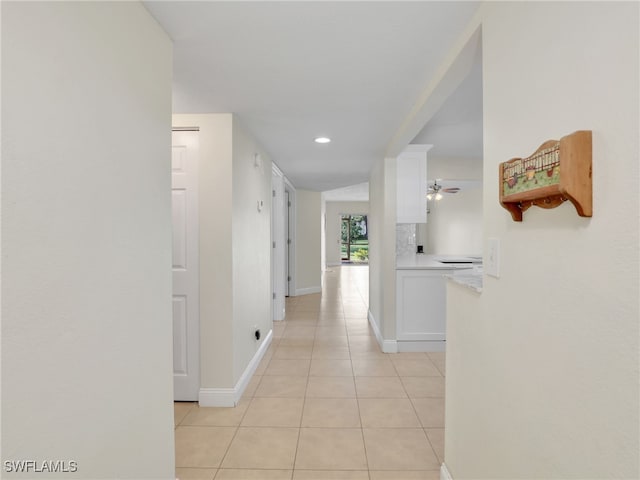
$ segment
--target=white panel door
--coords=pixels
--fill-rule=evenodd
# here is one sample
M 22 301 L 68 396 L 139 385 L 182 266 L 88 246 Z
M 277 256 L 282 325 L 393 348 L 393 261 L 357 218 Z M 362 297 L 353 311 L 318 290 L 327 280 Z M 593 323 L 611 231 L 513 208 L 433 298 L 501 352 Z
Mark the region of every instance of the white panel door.
M 193 401 L 198 400 L 200 382 L 199 375 L 199 305 L 198 210 L 197 193 L 198 131 L 174 131 L 172 135 L 172 200 L 173 246 L 172 262 L 173 276 L 173 334 L 174 400 Z

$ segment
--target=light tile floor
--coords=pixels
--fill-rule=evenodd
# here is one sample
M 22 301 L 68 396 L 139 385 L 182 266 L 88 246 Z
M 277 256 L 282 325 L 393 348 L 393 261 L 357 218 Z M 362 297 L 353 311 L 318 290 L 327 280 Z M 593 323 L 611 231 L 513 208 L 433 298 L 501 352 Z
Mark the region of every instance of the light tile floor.
M 368 267 L 363 266 L 332 267 L 326 272 L 323 293 L 289 298 L 286 305 L 286 320 L 275 323 L 273 341 L 237 408 L 201 408 L 195 403 L 175 402 L 176 477 L 182 480 L 194 479 L 219 480 L 234 479 L 281 480 L 438 480 L 444 451 L 444 353 L 416 353 L 382 354 L 367 320 L 368 300 Z

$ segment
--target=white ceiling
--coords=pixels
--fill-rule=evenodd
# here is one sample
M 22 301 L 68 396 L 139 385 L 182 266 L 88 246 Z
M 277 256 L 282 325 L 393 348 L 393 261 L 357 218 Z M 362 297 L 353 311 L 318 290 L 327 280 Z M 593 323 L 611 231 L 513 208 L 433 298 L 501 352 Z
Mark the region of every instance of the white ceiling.
M 366 182 L 373 163 L 383 157 L 388 145 L 424 89 L 437 73 L 437 69 L 477 9 L 478 2 L 328 2 L 323 1 L 301 2 L 222 2 L 148 1 L 144 4 L 174 41 L 174 113 L 235 113 L 297 188 L 325 191 Z M 445 111 L 439 120 L 416 137 L 439 140 L 438 129 L 453 122 L 460 128 L 466 128 L 465 121 L 451 119 Z M 313 139 L 319 135 L 331 137 L 333 141 L 326 145 L 314 144 Z M 459 147 L 469 135 L 457 138 L 451 146 Z M 435 144 L 434 151 L 445 150 L 447 146 Z M 457 114 L 469 114 L 458 106 Z
M 481 160 L 483 144 L 482 95 L 482 66 L 481 49 L 477 49 L 474 62 L 467 77 L 445 102 L 442 107 L 428 122 L 421 131 L 411 142 L 417 144 L 432 144 L 433 148 L 429 152 L 429 157 L 446 159 L 451 158 Z

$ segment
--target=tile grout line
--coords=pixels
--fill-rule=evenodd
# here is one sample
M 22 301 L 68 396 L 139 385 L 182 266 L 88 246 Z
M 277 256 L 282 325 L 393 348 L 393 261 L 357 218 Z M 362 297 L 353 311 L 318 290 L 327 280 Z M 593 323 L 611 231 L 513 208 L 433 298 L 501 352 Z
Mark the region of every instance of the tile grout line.
M 371 471 L 367 451 L 366 443 L 364 433 L 364 424 L 361 411 L 360 402 L 360 397 L 358 393 L 357 384 L 354 365 L 353 364 L 353 358 L 351 350 L 352 346 L 351 345 L 350 337 L 348 328 L 346 328 L 346 317 L 345 320 L 345 327 L 347 331 L 347 338 L 349 357 L 350 363 L 351 365 L 354 388 L 356 403 L 358 410 L 358 415 L 360 426 L 360 431 L 363 444 L 363 448 L 365 460 L 367 468 L 367 477 L 371 480 Z M 342 303 L 342 310 L 344 314 L 344 306 Z
M 223 464 L 235 439 L 237 436 L 241 427 L 243 421 L 255 399 L 255 395 L 262 381 L 263 376 L 262 375 L 258 383 L 258 384 L 252 394 L 246 409 L 242 414 L 239 420 L 233 435 L 226 449 L 224 454 L 221 459 L 219 464 L 218 469 L 214 478 L 218 476 L 219 472 L 223 469 Z M 273 358 L 273 354 L 272 354 L 266 366 L 265 364 L 265 372 L 271 362 Z M 255 372 L 252 376 L 252 380 L 255 376 Z M 237 404 L 236 406 L 232 408 L 237 408 Z
M 233 436 L 232 436 L 231 440 L 227 446 L 225 452 L 220 461 L 217 472 L 214 478 L 218 476 L 218 474 L 223 467 L 223 464 L 235 439 L 236 438 L 241 427 L 242 422 L 247 414 L 255 396 L 252 395 L 251 399 L 248 406 L 243 413 L 239 421 Z M 237 408 L 237 404 L 236 406 L 231 408 Z M 261 383 L 261 379 L 259 383 Z
M 307 384 L 305 385 L 305 389 L 303 393 L 302 404 L 302 408 L 299 421 L 298 432 L 295 449 L 292 461 L 291 468 L 291 473 L 290 480 L 293 480 L 295 472 L 295 468 L 300 440 L 302 419 L 304 415 L 305 399 L 308 386 L 308 374 L 307 377 Z M 309 372 L 311 367 L 311 359 L 309 365 Z M 312 348 L 313 350 L 313 343 Z
M 313 361 L 313 353 L 315 346 L 316 333 L 314 333 L 313 341 L 311 347 L 311 351 L 308 371 L 307 372 L 307 380 L 303 394 L 302 403 L 302 407 L 299 424 L 298 432 L 298 436 L 296 442 L 296 446 L 293 458 L 292 466 L 291 479 L 293 479 L 295 473 L 299 447 L 302 430 L 302 425 L 306 404 L 307 393 L 309 385 L 310 377 L 311 366 Z M 316 325 L 319 318 L 319 311 L 316 320 Z
M 302 408 L 300 418 L 298 424 L 298 432 L 291 470 L 287 476 L 291 480 L 295 479 L 297 470 L 303 471 L 308 469 L 297 469 L 296 464 L 299 453 L 303 454 L 300 448 L 301 435 L 302 431 L 311 377 L 311 372 L 314 359 L 314 355 L 320 353 L 321 348 L 331 348 L 340 346 L 332 342 L 333 335 L 322 335 L 318 329 L 320 326 L 327 327 L 334 327 L 336 322 L 326 322 L 320 323 L 321 318 L 330 319 L 335 318 L 344 329 L 346 334 L 346 350 L 351 368 L 351 374 L 349 377 L 353 383 L 354 395 L 356 402 L 358 418 L 360 422 L 361 441 L 363 442 L 364 456 L 367 474 L 361 477 L 371 479 L 374 472 L 371 470 L 368 457 L 367 446 L 365 441 L 364 428 L 360 399 L 373 398 L 379 399 L 394 398 L 398 397 L 386 395 L 396 395 L 402 392 L 411 404 L 413 412 L 418 419 L 421 426 L 422 434 L 426 439 L 435 458 L 439 463 L 440 459 L 436 451 L 435 444 L 429 436 L 428 429 L 434 429 L 436 439 L 445 432 L 436 432 L 444 428 L 436 427 L 426 427 L 419 415 L 416 406 L 416 402 L 420 402 L 422 398 L 444 399 L 441 397 L 429 395 L 424 396 L 420 395 L 414 398 L 409 395 L 408 388 L 406 383 L 400 373 L 400 369 L 409 366 L 404 364 L 396 365 L 391 355 L 385 355 L 379 358 L 371 348 L 366 345 L 365 338 L 370 338 L 371 334 L 360 335 L 364 330 L 358 325 L 362 322 L 368 326 L 368 322 L 362 316 L 355 312 L 361 309 L 361 303 L 368 307 L 361 292 L 358 285 L 351 283 L 351 287 L 354 287 L 360 298 L 357 298 L 351 294 L 353 289 L 348 291 L 342 292 L 343 286 L 341 280 L 349 279 L 340 277 L 336 278 L 333 274 L 329 280 L 325 282 L 324 294 L 329 288 L 329 295 L 320 295 L 320 307 L 318 310 L 317 297 L 309 300 L 311 303 L 300 304 L 303 323 L 299 326 L 309 326 L 310 314 L 312 310 L 316 313 L 315 320 L 313 324 L 315 328 L 311 343 L 310 356 L 306 377 L 302 400 Z M 393 366 L 392 371 L 396 373 L 392 376 L 388 375 L 367 375 L 364 377 L 373 378 L 398 378 L 400 383 L 400 389 L 396 389 L 394 384 L 392 392 L 388 394 L 384 382 L 380 386 L 376 386 L 372 392 L 377 394 L 369 397 L 360 395 L 358 391 L 357 386 L 354 361 L 361 361 L 374 360 L 382 358 L 387 358 Z M 221 474 L 222 466 L 229 454 L 231 446 L 239 434 L 240 428 L 243 428 L 242 423 L 248 415 L 249 410 L 257 397 L 255 396 L 262 383 L 264 375 L 261 375 L 251 396 L 247 399 L 249 403 L 246 409 L 241 415 L 239 422 L 236 426 L 231 439 L 223 455 L 219 464 L 214 473 L 214 478 L 218 478 Z M 262 373 L 266 373 L 277 353 L 282 341 L 285 337 L 287 331 L 292 334 L 295 334 L 295 328 L 289 328 L 297 326 L 295 322 L 288 321 L 283 327 L 277 342 L 274 342 L 274 347 Z M 443 363 L 441 357 L 437 356 L 438 363 L 425 352 L 424 355 L 435 368 L 441 378 L 445 377 L 444 373 L 438 366 Z M 175 427 L 182 426 L 185 420 L 193 411 L 193 405 L 182 417 Z M 294 317 L 297 310 L 295 303 L 288 309 Z M 346 304 L 348 304 L 350 316 L 348 320 L 345 313 Z M 331 395 L 327 397 L 317 397 L 320 398 L 350 398 L 346 397 Z M 335 428 L 350 428 L 341 423 L 335 425 Z M 371 373 L 383 373 L 387 370 L 377 371 L 376 369 Z M 329 333 L 333 333 L 331 328 L 322 330 Z M 342 353 L 337 351 L 337 357 L 340 358 Z M 431 389 L 427 389 L 427 393 L 433 393 Z M 259 468 L 256 470 L 271 470 L 269 469 Z M 369 388 L 367 383 L 362 388 Z M 396 427 L 387 427 L 391 429 L 399 429 Z M 320 376 L 326 376 L 320 371 Z M 293 377 L 294 375 L 287 374 L 288 377 Z M 331 359 L 332 355 L 328 355 L 328 359 Z M 422 375 L 412 375 L 418 377 L 422 377 Z M 344 289 L 349 289 L 346 284 Z M 381 389 L 377 393 L 375 389 Z M 351 325 L 351 330 L 347 327 Z M 415 430 L 415 426 L 410 428 Z M 241 466 L 240 469 L 246 468 Z M 342 294 L 346 294 L 345 298 Z M 380 349 L 376 349 L 378 353 Z M 331 377 L 336 375 L 328 375 Z M 398 356 L 398 359 L 403 357 Z
M 195 406 L 195 402 L 188 402 L 192 404 L 188 411 L 185 413 L 177 424 L 175 424 L 174 429 L 174 437 L 175 435 L 175 430 L 180 426 L 182 426 L 182 422 L 186 419 L 191 412 Z
M 428 443 L 437 462 L 441 462 L 438 455 L 429 436 L 426 431 L 426 428 L 416 408 L 414 403 L 414 399 L 408 396 L 409 400 L 411 404 L 415 414 L 419 421 L 422 428 L 423 433 L 426 438 Z

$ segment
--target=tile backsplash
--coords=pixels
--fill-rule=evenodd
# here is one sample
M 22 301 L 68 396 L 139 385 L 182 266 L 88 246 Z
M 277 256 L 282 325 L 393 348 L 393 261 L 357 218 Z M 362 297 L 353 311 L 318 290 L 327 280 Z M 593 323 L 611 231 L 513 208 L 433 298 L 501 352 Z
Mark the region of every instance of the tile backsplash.
M 416 250 L 416 224 L 396 224 L 396 255 L 399 256 L 411 254 L 415 254 Z

